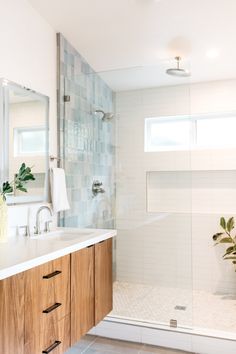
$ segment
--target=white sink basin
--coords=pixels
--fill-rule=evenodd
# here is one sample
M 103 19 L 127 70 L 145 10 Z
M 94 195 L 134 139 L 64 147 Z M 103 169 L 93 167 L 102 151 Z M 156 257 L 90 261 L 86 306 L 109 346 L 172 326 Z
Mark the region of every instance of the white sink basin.
M 45 240 L 49 241 L 50 240 L 60 241 L 67 242 L 65 241 L 80 239 L 78 238 L 89 236 L 95 233 L 95 230 L 77 229 L 68 229 L 62 230 L 64 229 L 61 229 L 53 231 L 47 233 L 43 233 L 39 235 L 35 235 L 30 237 L 30 239 L 43 241 Z

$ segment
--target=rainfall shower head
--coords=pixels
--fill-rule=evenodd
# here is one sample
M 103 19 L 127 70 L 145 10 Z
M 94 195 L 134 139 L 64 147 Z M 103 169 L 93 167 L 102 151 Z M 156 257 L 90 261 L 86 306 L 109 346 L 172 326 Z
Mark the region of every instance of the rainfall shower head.
M 102 116 L 101 117 L 102 120 L 105 121 L 109 121 L 113 119 L 114 117 L 114 113 L 110 112 L 105 112 L 102 110 L 95 110 L 95 114 L 101 113 Z
M 191 76 L 191 73 L 186 69 L 180 68 L 180 62 L 181 58 L 182 57 L 179 56 L 175 57 L 175 59 L 177 63 L 177 67 L 175 68 L 170 68 L 166 70 L 166 74 L 177 77 L 187 77 Z

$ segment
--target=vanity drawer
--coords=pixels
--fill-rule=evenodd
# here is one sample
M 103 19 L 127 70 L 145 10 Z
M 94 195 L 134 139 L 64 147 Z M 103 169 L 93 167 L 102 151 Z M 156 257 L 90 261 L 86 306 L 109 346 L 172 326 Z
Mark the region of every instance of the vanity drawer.
M 45 329 L 41 332 L 40 339 L 40 353 L 49 353 L 49 352 L 53 354 L 63 354 L 70 346 L 70 314 L 59 321 L 57 322 L 50 321 Z
M 70 313 L 70 255 L 65 256 L 25 272 L 25 342 L 27 343 L 31 342 L 36 333 L 40 333 L 43 327 L 47 334 L 47 327 L 53 328 L 53 326 Z
M 68 255 L 32 269 L 26 272 L 26 277 L 25 298 L 26 308 L 33 310 L 40 317 L 50 316 L 55 315 L 57 320 L 61 319 L 70 312 L 70 255 Z M 56 306 L 53 308 L 55 304 L 59 304 Z
M 58 322 L 52 321 L 48 321 L 46 326 L 42 326 L 39 334 L 34 333 L 34 338 L 30 341 L 26 343 L 25 348 L 25 354 L 40 354 L 44 353 L 57 354 L 63 354 L 70 346 L 70 314 L 65 317 Z
M 70 254 L 50 262 L 50 268 L 48 273 L 44 273 L 41 278 L 42 284 L 43 295 L 40 308 L 45 316 L 56 316 L 57 320 L 61 318 L 70 313 Z

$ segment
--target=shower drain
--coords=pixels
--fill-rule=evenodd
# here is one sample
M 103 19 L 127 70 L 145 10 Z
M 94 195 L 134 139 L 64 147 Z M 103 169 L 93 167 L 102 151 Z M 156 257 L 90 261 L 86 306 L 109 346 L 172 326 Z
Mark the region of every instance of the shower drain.
M 175 310 L 184 311 L 186 311 L 187 307 L 186 306 L 176 305 L 175 308 Z

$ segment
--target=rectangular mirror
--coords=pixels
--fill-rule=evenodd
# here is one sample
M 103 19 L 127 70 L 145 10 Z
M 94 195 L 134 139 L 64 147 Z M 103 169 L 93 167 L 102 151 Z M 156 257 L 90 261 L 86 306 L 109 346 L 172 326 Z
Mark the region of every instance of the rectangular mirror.
M 49 159 L 48 137 L 49 129 L 49 98 L 32 90 L 9 81 L 5 79 L 1 79 L 1 115 L 0 119 L 1 135 L 1 139 L 3 143 L 0 148 L 1 164 L 1 182 L 6 181 L 12 181 L 15 175 L 23 162 L 28 166 L 32 168 L 32 172 L 36 180 L 27 182 L 27 192 L 16 191 L 12 194 L 7 196 L 7 204 L 13 204 L 35 202 L 48 201 L 48 181 Z

